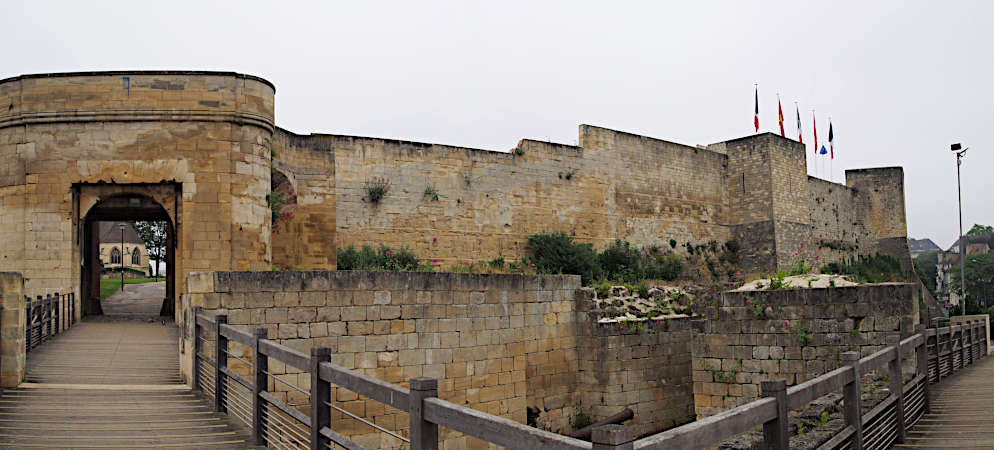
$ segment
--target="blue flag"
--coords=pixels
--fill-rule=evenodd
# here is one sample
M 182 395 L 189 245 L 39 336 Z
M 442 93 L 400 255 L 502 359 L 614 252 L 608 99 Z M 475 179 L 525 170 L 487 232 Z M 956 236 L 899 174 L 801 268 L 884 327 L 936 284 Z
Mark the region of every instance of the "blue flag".
M 828 152 L 824 145 L 822 145 L 819 151 L 819 154 L 824 155 L 828 153 Z

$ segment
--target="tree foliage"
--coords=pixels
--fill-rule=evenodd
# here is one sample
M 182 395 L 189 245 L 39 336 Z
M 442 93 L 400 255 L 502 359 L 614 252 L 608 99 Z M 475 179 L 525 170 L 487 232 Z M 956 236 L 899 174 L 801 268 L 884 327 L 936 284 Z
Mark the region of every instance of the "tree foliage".
M 933 296 L 935 296 L 937 272 L 937 251 L 922 252 L 918 257 L 913 260 L 915 270 L 922 282 Z
M 975 301 L 984 306 L 994 305 L 994 254 L 975 254 L 966 256 L 965 275 L 965 282 L 968 300 Z M 957 266 L 950 269 L 951 275 L 950 289 L 954 292 L 961 295 L 961 272 Z
M 150 261 L 153 261 L 152 267 L 154 275 L 159 276 L 159 262 L 165 261 L 166 253 L 166 223 L 163 221 L 137 221 L 133 223 L 133 228 L 145 244 L 146 250 Z
M 974 225 L 967 233 L 967 235 L 977 235 L 990 234 L 994 234 L 994 227 L 987 225 L 974 224 Z

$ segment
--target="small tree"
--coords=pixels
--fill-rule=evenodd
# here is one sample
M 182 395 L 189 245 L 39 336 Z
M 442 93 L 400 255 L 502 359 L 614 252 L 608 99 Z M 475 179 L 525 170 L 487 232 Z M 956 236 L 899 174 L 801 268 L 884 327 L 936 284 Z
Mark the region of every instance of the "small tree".
M 985 225 L 975 224 L 967 233 L 967 235 L 975 235 L 994 234 L 994 227 L 989 225 Z
M 152 265 L 154 277 L 158 278 L 159 274 L 159 263 L 165 260 L 166 254 L 166 237 L 165 222 L 161 221 L 137 221 L 132 224 L 136 232 L 143 241 L 150 261 L 155 261 Z
M 989 307 L 994 301 L 994 254 L 975 254 L 966 256 L 965 275 L 967 297 L 972 302 L 976 302 L 985 307 Z M 959 267 L 950 268 L 951 276 L 950 289 L 961 295 L 960 271 Z

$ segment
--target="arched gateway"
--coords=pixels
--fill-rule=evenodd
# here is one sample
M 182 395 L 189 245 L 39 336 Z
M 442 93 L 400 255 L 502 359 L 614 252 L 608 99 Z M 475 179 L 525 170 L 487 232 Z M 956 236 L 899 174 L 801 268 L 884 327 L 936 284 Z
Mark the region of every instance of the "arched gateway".
M 0 270 L 23 273 L 26 293 L 75 292 L 81 315 L 99 314 L 97 257 L 92 248 L 94 220 L 167 220 L 171 229 L 168 293 L 169 309 L 185 288 L 183 280 L 190 271 L 268 269 L 271 263 L 269 206 L 266 198 L 270 188 L 271 158 L 270 143 L 274 128 L 274 85 L 260 78 L 228 72 L 99 72 L 31 75 L 0 80 L 0 266 Z

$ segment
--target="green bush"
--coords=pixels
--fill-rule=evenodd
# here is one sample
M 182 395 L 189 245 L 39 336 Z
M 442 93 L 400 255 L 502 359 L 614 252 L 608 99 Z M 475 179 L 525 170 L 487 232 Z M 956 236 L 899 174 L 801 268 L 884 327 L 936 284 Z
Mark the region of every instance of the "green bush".
M 859 256 L 855 261 L 837 262 L 830 263 L 822 268 L 822 273 L 848 275 L 854 276 L 858 282 L 875 283 L 905 280 L 899 261 L 890 255 L 878 254 Z
M 581 275 L 583 285 L 588 284 L 601 277 L 602 272 L 598 262 L 598 257 L 591 244 L 575 243 L 572 237 L 562 232 L 556 233 L 541 233 L 533 235 L 528 238 L 528 246 L 532 254 L 530 260 L 538 273 L 574 274 Z
M 396 249 L 381 245 L 377 250 L 369 246 L 364 246 L 358 251 L 351 245 L 346 248 L 337 250 L 337 269 L 342 270 L 380 270 L 413 271 L 427 270 L 425 266 L 421 264 L 420 260 L 413 252 L 406 248 Z
M 597 260 L 606 276 L 610 279 L 621 279 L 627 281 L 633 281 L 645 278 L 645 271 L 642 264 L 642 258 L 640 252 L 628 243 L 619 239 L 609 246 L 601 253 L 597 256 Z
M 674 281 L 678 279 L 683 269 L 683 263 L 680 257 L 674 256 L 660 256 L 656 258 L 655 263 L 648 264 L 645 271 L 646 278 L 651 279 L 655 279 L 667 281 Z

